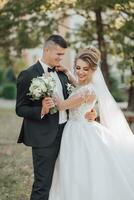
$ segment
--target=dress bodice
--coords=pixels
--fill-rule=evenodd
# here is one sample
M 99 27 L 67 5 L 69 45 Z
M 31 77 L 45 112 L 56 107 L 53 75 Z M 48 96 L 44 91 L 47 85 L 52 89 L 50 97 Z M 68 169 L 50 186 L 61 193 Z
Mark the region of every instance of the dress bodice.
M 97 99 L 95 99 L 92 103 L 88 104 L 90 103 L 85 103 L 83 104 L 78 107 L 73 108 L 69 110 L 69 119 L 72 120 L 85 120 L 85 116 L 84 118 L 85 113 L 91 110 L 92 110 L 92 107 L 93 109 Z M 70 96 L 77 95 L 82 94 L 80 93 L 85 93 L 86 91 L 91 93 L 95 91 L 94 90 L 92 84 L 89 84 L 87 85 L 75 88 L 73 92 L 72 92 Z

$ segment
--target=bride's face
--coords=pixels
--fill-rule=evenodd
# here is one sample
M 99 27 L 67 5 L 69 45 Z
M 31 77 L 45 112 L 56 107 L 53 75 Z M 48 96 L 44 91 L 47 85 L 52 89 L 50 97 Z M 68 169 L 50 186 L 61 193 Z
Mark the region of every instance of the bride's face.
M 80 84 L 85 84 L 91 81 L 92 77 L 92 76 L 94 72 L 89 66 L 88 63 L 87 63 L 84 61 L 80 59 L 79 58 L 76 62 L 76 75 L 78 76 L 78 80 Z

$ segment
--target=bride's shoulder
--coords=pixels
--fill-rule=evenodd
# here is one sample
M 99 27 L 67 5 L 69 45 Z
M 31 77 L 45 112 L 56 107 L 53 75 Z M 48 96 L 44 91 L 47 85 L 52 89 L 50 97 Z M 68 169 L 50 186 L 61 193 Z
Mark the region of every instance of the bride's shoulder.
M 90 83 L 86 85 L 81 88 L 81 90 L 85 91 L 86 90 L 91 92 L 94 91 L 94 87 L 92 83 Z
M 70 96 L 82 93 L 87 91 L 88 92 L 93 92 L 94 90 L 93 84 L 91 83 L 89 83 L 89 84 L 81 86 L 82 85 L 78 85 L 72 89 L 70 95 L 68 96 Z

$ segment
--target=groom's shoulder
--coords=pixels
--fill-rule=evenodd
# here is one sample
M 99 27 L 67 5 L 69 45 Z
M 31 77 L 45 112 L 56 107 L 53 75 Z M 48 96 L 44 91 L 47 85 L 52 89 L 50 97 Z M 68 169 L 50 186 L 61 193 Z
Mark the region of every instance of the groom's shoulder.
M 38 64 L 39 63 L 35 63 L 27 67 L 23 70 L 21 72 L 31 73 L 32 72 L 35 70 L 36 70 L 36 68 Z
M 18 79 L 24 79 L 22 80 L 32 79 L 36 70 L 37 64 L 38 63 L 36 63 L 32 65 L 27 67 L 20 72 L 18 76 Z
M 24 75 L 26 74 L 29 75 L 31 74 L 31 76 L 33 72 L 36 71 L 36 66 L 37 68 L 38 63 L 34 63 L 33 65 L 25 67 L 20 73 L 19 75 L 25 74 Z

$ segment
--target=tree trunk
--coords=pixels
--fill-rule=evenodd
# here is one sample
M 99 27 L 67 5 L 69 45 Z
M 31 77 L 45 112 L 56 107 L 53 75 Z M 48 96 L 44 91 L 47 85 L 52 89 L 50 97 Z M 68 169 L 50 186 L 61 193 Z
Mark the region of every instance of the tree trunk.
M 107 61 L 107 55 L 106 46 L 105 42 L 104 37 L 103 22 L 101 13 L 102 11 L 101 7 L 100 7 L 96 9 L 95 8 L 96 22 L 96 27 L 98 39 L 98 45 L 101 52 L 101 61 L 102 59 L 101 66 L 102 72 L 104 76 L 104 78 L 106 82 L 108 87 L 109 87 L 109 69 Z
M 130 111 L 134 111 L 134 68 L 132 65 L 131 70 L 131 78 L 132 76 L 130 83 L 129 93 L 128 106 L 128 110 Z

